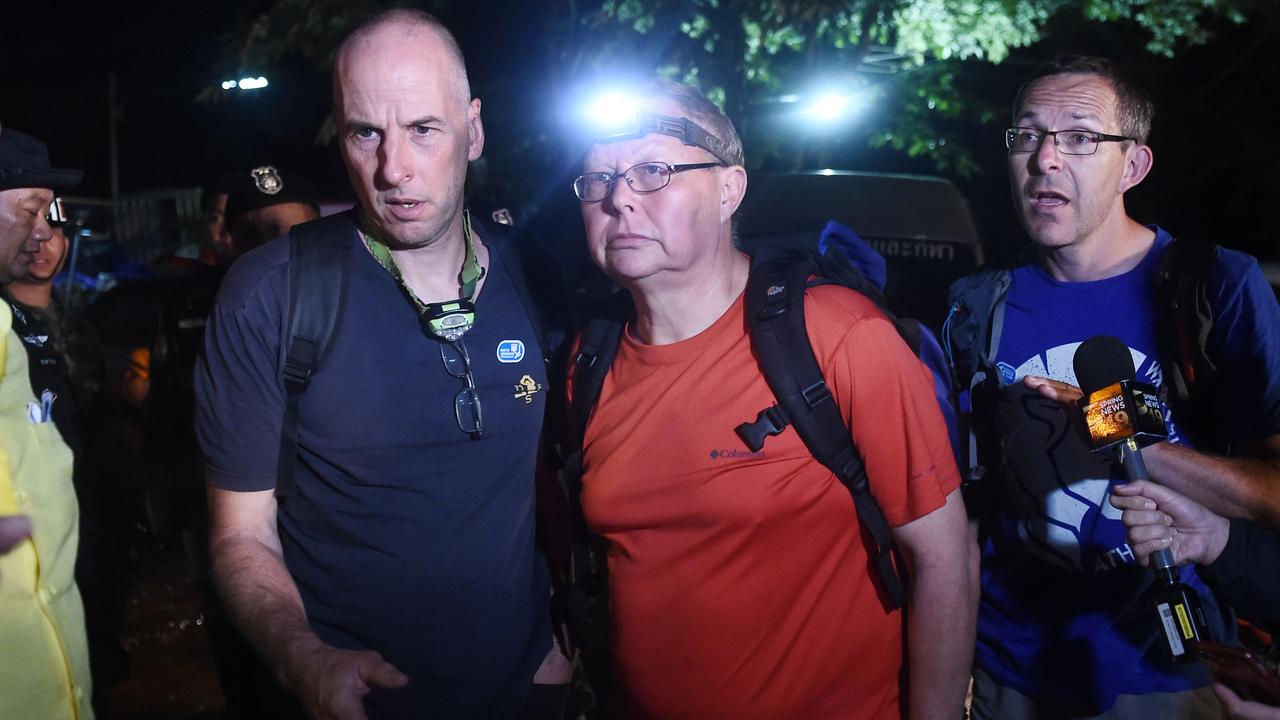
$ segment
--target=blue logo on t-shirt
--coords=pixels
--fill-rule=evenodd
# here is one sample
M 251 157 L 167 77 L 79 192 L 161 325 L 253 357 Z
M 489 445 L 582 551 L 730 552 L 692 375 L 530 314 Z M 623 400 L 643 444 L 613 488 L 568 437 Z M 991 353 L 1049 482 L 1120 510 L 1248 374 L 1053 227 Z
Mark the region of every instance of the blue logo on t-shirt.
M 525 346 L 522 340 L 503 340 L 497 345 L 496 356 L 499 362 L 508 364 L 521 362 L 525 355 Z
M 1001 375 L 1001 379 L 1004 384 L 1010 384 L 1014 382 L 1016 378 L 1016 371 L 1009 363 L 1003 362 L 998 362 L 996 366 Z

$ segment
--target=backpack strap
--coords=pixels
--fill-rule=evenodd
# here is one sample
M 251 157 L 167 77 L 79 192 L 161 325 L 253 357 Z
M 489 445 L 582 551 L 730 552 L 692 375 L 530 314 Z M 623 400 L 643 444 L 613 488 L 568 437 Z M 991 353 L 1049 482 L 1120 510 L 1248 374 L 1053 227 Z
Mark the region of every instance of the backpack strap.
M 573 643 L 602 663 L 608 654 L 607 566 L 597 548 L 603 543 L 586 521 L 581 502 L 583 467 L 583 441 L 587 425 L 617 351 L 625 324 L 632 311 L 630 296 L 621 290 L 609 299 L 602 314 L 590 320 L 580 332 L 577 352 L 573 358 L 570 371 L 573 385 L 572 403 L 568 413 L 569 437 L 561 452 L 561 472 L 567 504 L 570 529 L 570 551 L 566 602 Z M 592 682 L 608 682 L 606 672 Z
M 952 284 L 949 291 L 949 311 L 943 325 L 943 348 L 955 372 L 954 381 L 958 391 L 970 390 L 978 373 L 992 374 L 995 367 L 995 359 L 1002 333 L 1005 302 L 1012 279 L 1011 270 L 1004 267 L 986 266 Z
M 1217 248 L 1217 244 L 1174 240 L 1164 254 L 1157 277 L 1158 297 L 1162 314 L 1159 330 L 1162 354 L 1170 372 L 1165 373 L 1172 400 L 1185 402 L 1191 398 L 1199 386 L 1211 384 L 1218 368 L 1207 355 L 1208 336 L 1213 326 L 1213 314 L 1209 301 L 1208 284 Z
M 905 583 L 893 561 L 891 528 L 870 492 L 865 465 L 812 351 L 804 316 L 804 298 L 810 276 L 821 272 L 813 254 L 791 255 L 753 261 L 745 296 L 745 308 L 752 346 L 764 376 L 778 403 L 762 412 L 757 421 L 739 426 L 738 433 L 752 451 L 759 451 L 766 436 L 779 433 L 789 421 L 814 458 L 833 472 L 851 494 L 860 522 L 871 538 L 871 556 L 892 608 L 902 607 L 906 601 Z
M 296 491 L 295 473 L 300 399 L 314 373 L 331 347 L 335 332 L 343 314 L 349 285 L 349 269 L 354 243 L 355 224 L 348 212 L 296 226 L 290 232 L 289 306 L 287 311 L 288 347 L 282 373 L 286 399 L 278 453 L 276 497 L 287 497 Z
M 1195 443 L 1217 448 L 1226 447 L 1227 440 L 1213 421 L 1212 406 L 1218 368 L 1208 354 L 1208 338 L 1214 324 L 1214 310 L 1211 305 L 1210 283 L 1218 245 L 1175 239 L 1166 250 L 1156 277 L 1156 292 L 1158 305 L 1157 336 L 1168 403 L 1172 407 L 1179 424 L 1185 428 Z

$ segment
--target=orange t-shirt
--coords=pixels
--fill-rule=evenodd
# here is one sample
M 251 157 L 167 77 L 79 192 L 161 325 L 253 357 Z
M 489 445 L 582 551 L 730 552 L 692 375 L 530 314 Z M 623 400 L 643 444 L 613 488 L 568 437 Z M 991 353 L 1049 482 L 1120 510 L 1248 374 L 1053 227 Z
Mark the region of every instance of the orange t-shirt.
M 845 487 L 811 456 L 791 427 L 752 454 L 733 431 L 738 424 L 752 420 L 774 400 L 751 353 L 741 297 L 715 324 L 695 337 L 670 345 L 646 346 L 625 333 L 584 438 L 584 511 L 592 527 L 609 541 L 610 598 L 617 669 L 634 716 L 662 719 L 899 718 L 899 673 L 903 665 L 902 613 L 887 611 L 878 596 L 853 503 Z M 871 301 L 838 285 L 810 289 L 806 302 L 806 319 L 815 353 L 864 458 L 874 496 L 892 526 L 902 525 L 940 508 L 959 480 L 928 372 Z

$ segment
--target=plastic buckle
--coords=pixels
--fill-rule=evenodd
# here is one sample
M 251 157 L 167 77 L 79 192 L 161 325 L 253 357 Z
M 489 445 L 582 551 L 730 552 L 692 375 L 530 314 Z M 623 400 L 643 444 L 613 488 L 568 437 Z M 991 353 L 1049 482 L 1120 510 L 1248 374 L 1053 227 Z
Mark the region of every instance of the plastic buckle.
M 832 394 L 824 380 L 820 380 L 802 390 L 801 392 L 807 404 L 812 408 L 832 398 Z
M 759 452 L 762 448 L 767 437 L 775 436 L 783 432 L 788 424 L 787 420 L 778 406 L 774 405 L 761 411 L 754 422 L 743 423 L 736 427 L 735 431 L 751 452 Z
M 286 362 L 283 371 L 283 378 L 286 389 L 291 393 L 300 391 L 307 386 L 312 369 L 304 367 L 300 367 L 290 362 Z

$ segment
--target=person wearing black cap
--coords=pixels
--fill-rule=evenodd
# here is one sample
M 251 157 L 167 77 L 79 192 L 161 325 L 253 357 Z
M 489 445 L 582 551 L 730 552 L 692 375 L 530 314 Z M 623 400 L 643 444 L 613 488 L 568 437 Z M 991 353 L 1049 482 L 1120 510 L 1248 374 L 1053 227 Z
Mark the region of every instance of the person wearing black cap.
M 225 209 L 225 222 L 232 241 L 233 259 L 256 247 L 285 234 L 294 226 L 320 217 L 318 198 L 314 187 L 305 177 L 264 164 L 234 177 L 234 182 L 229 186 Z
M 0 648 L 0 717 L 92 718 L 89 660 L 83 605 L 74 575 L 79 532 L 77 499 L 71 482 L 73 455 L 53 421 L 57 399 L 51 391 L 35 396 L 29 379 L 27 355 L 15 313 L 8 304 L 0 303 L 0 517 L 18 515 L 30 519 L 30 532 L 0 558 Z M 28 135 L 7 128 L 0 133 L 0 285 L 25 276 L 35 254 L 52 233 L 48 217 L 56 191 L 76 186 L 82 172 L 50 167 L 46 145 Z

